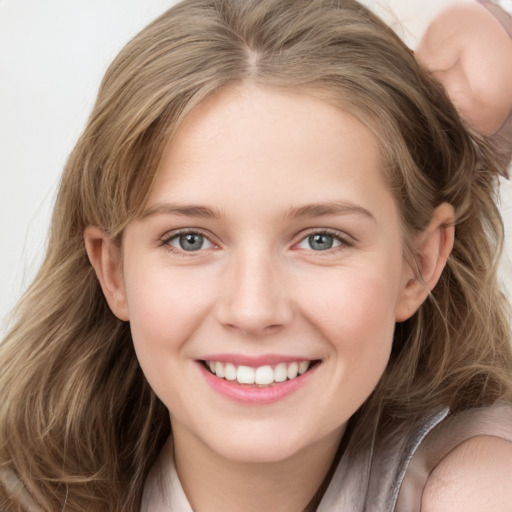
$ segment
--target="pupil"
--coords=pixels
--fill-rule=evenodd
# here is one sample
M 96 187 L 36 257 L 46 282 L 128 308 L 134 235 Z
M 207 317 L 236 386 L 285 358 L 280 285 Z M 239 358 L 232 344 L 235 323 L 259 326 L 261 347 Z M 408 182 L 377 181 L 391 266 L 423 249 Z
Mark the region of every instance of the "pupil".
M 203 236 L 199 234 L 188 233 L 190 234 L 181 235 L 179 239 L 180 245 L 183 250 L 190 251 L 201 249 L 203 242 Z
M 309 243 L 312 249 L 317 250 L 324 250 L 332 248 L 333 244 L 333 237 L 329 235 L 321 234 L 317 234 L 309 236 Z

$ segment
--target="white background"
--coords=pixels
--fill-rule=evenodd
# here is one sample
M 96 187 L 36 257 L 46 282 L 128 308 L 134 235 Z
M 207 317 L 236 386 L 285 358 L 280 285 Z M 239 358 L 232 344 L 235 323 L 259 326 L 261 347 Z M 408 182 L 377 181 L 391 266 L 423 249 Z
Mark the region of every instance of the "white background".
M 107 66 L 124 44 L 143 27 L 176 1 L 169 0 L 0 0 L 0 339 L 7 326 L 7 315 L 33 277 L 42 259 L 51 210 L 60 173 L 67 157 L 80 133 L 92 106 L 99 83 Z M 388 0 L 379 10 L 412 47 L 435 13 L 453 0 L 435 0 L 428 2 L 413 0 Z M 400 29 L 397 21 L 402 21 L 407 28 Z M 364 0 L 368 4 L 376 5 L 374 0 Z
M 0 0 L 0 335 L 6 327 L 6 316 L 33 277 L 43 256 L 48 225 L 58 180 L 66 159 L 81 131 L 92 107 L 101 78 L 108 65 L 125 43 L 149 22 L 175 2 L 169 0 Z

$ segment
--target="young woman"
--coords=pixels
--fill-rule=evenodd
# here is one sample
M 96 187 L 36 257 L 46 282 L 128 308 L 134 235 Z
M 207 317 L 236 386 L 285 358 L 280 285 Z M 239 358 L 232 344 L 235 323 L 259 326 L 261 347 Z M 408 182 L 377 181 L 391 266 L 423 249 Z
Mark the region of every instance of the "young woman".
M 496 283 L 496 264 L 502 240 L 502 223 L 493 200 L 499 169 L 485 140 L 469 134 L 442 90 L 428 77 L 394 33 L 355 1 L 305 0 L 191 0 L 175 6 L 134 38 L 113 62 L 104 79 L 91 118 L 66 167 L 57 198 L 45 263 L 18 309 L 18 322 L 0 347 L 0 492 L 3 510 L 170 510 L 174 511 L 287 510 L 427 510 L 508 510 L 512 495 L 507 484 L 512 464 L 511 352 L 506 303 Z

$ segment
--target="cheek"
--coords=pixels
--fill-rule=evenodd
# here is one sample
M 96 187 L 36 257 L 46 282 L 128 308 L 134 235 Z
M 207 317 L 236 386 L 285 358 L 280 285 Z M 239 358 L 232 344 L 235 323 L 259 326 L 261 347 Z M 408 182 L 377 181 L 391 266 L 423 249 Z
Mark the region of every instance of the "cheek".
M 152 389 L 169 409 L 180 409 L 187 401 L 188 394 L 191 392 L 190 383 L 195 381 L 189 374 L 188 387 L 184 388 L 181 384 L 190 368 L 182 366 L 183 360 L 187 358 L 187 351 L 191 340 L 207 314 L 211 300 L 206 292 L 211 288 L 203 281 L 191 280 L 187 273 L 159 267 L 151 268 L 146 266 L 143 271 L 130 273 L 130 279 L 125 282 L 131 332 L 136 355 L 143 372 Z M 202 286 L 195 286 L 199 281 Z
M 209 309 L 211 302 L 208 291 L 211 287 L 205 281 L 205 276 L 191 280 L 187 273 L 158 267 L 150 267 L 139 273 L 133 272 L 125 283 L 131 331 L 137 353 L 140 359 L 154 359 L 157 363 L 164 352 L 176 352 L 183 346 L 199 325 Z M 196 285 L 201 282 L 201 286 Z
M 390 272 L 370 272 L 366 266 L 365 272 L 346 271 L 315 281 L 315 286 L 311 285 L 303 289 L 301 309 L 308 322 L 320 336 L 324 343 L 324 367 L 325 375 L 322 387 L 322 393 L 316 396 L 316 408 L 325 412 L 321 428 L 323 433 L 336 428 L 348 420 L 368 398 L 377 385 L 388 363 L 391 350 L 395 325 L 394 309 L 397 287 Z
M 302 310 L 313 321 L 331 333 L 349 331 L 354 335 L 350 338 L 364 340 L 365 336 L 384 329 L 388 331 L 393 328 L 395 321 L 395 309 L 398 298 L 398 278 L 392 277 L 393 270 L 389 271 L 389 278 L 385 272 L 372 272 L 367 268 L 357 272 L 349 271 L 323 277 L 304 285 L 301 290 L 302 302 Z
M 395 324 L 395 306 L 398 295 L 396 281 L 385 273 L 375 273 L 363 272 L 344 276 L 338 280 L 330 279 L 327 286 L 321 286 L 317 281 L 316 286 L 310 286 L 303 308 L 310 322 L 315 325 L 330 344 L 340 372 L 344 372 L 344 379 L 364 382 L 367 378 L 371 385 L 375 385 L 386 366 L 391 349 Z

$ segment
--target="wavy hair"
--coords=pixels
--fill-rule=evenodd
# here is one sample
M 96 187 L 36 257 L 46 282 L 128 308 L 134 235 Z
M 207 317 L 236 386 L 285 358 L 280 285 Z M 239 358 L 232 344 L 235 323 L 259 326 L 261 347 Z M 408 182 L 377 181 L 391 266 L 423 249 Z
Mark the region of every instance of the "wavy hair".
M 412 319 L 397 325 L 390 363 L 376 389 L 356 416 L 353 432 L 363 432 L 378 419 L 382 425 L 390 418 L 410 418 L 447 404 L 454 410 L 511 399 L 512 364 L 506 303 L 495 281 L 504 230 L 494 201 L 499 170 L 486 141 L 468 132 L 441 87 L 428 76 L 394 32 L 355 0 L 186 0 L 163 14 L 128 43 L 106 72 L 92 114 L 66 165 L 53 214 L 46 257 L 37 276 L 16 309 L 14 326 L 0 346 L 0 475 L 0 506 L 3 510 L 138 511 L 145 478 L 170 431 L 169 414 L 149 386 L 136 360 L 128 324 L 117 319 L 108 307 L 84 249 L 84 229 L 89 225 L 99 226 L 122 244 L 123 228 L 141 213 L 153 183 L 164 148 L 184 117 L 203 100 L 229 83 L 246 80 L 260 84 L 312 92 L 360 119 L 377 136 L 384 159 L 386 177 L 400 209 L 409 256 L 414 255 L 413 235 L 426 227 L 436 206 L 444 202 L 454 205 L 456 213 L 455 247 L 439 283 Z

